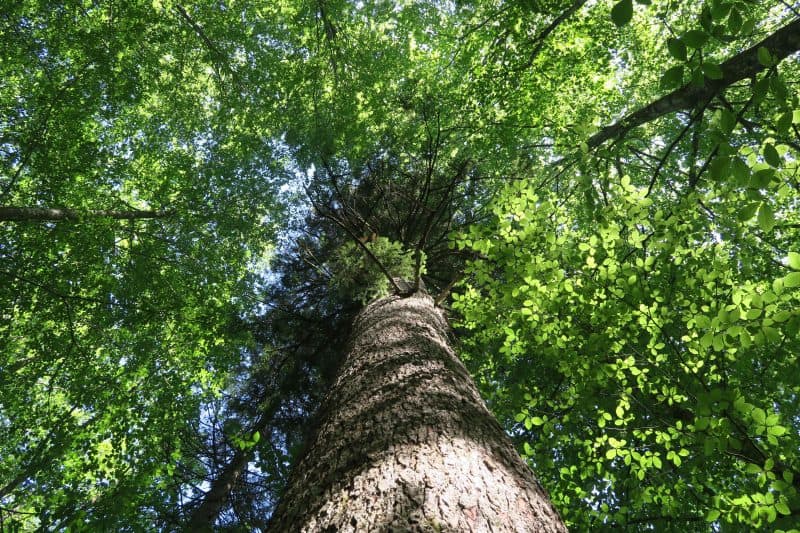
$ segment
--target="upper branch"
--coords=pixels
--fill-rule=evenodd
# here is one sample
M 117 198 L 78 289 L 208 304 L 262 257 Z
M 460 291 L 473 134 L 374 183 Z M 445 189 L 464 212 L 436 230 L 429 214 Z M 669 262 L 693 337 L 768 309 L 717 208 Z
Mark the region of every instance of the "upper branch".
M 753 76 L 766 68 L 758 60 L 758 50 L 762 47 L 766 48 L 776 60 L 780 61 L 800 50 L 800 20 L 799 18 L 750 48 L 727 60 L 720 66 L 723 74 L 721 79 L 711 79 L 705 76 L 703 86 L 688 84 L 660 98 L 646 106 L 630 114 L 613 124 L 605 127 L 588 139 L 587 144 L 589 148 L 595 148 L 612 139 L 618 139 L 633 129 L 662 116 L 679 110 L 690 109 L 700 103 L 708 101 L 731 85 L 743 79 Z
M 0 206 L 0 221 L 45 221 L 78 220 L 89 217 L 94 218 L 108 218 L 122 220 L 164 218 L 172 215 L 174 212 L 170 210 L 126 210 L 122 211 L 108 210 L 97 210 L 81 211 L 69 209 L 30 207 L 22 207 Z

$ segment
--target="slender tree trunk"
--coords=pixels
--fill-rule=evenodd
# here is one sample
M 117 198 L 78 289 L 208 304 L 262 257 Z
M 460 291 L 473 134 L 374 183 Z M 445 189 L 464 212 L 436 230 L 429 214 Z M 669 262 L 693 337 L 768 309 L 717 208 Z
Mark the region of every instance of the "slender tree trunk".
M 226 465 L 221 469 L 217 476 L 211 483 L 209 490 L 205 493 L 197 506 L 188 519 L 185 530 L 193 532 L 202 532 L 213 531 L 214 525 L 223 507 L 229 499 L 231 492 L 241 476 L 246 472 L 249 462 L 254 458 L 255 448 L 249 448 L 245 450 L 237 450 Z M 256 423 L 248 429 L 251 434 L 256 431 L 260 432 L 262 439 L 262 446 L 266 446 L 269 438 L 266 433 L 280 405 L 276 394 L 269 398 L 266 409 L 262 412 Z M 296 376 L 296 372 L 289 372 L 289 378 Z
M 321 409 L 319 430 L 295 468 L 287 490 L 273 516 L 271 532 L 364 531 L 510 531 L 563 532 L 567 530 L 532 472 L 516 453 L 507 435 L 484 405 L 467 370 L 449 346 L 446 320 L 428 295 L 419 293 L 407 298 L 392 296 L 373 302 L 362 311 L 354 323 L 350 351 Z
M 153 211 L 149 210 L 127 210 L 123 211 L 107 210 L 99 210 L 81 211 L 70 209 L 66 209 L 31 207 L 22 207 L 0 206 L 0 221 L 48 221 L 77 220 L 88 217 L 93 218 L 106 218 L 126 220 L 135 219 L 163 218 L 171 215 L 172 211 L 164 210 Z
M 229 498 L 231 491 L 242 474 L 246 469 L 253 455 L 252 450 L 238 450 L 213 482 L 210 488 L 205 494 L 200 504 L 195 510 L 188 521 L 186 531 L 199 532 L 208 532 L 213 531 L 213 527 L 223 506 Z

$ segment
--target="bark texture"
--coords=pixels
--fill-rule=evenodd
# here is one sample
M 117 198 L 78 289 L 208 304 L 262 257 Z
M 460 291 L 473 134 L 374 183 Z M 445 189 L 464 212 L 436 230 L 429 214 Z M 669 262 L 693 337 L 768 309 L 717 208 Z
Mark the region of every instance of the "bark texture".
M 506 531 L 562 532 L 567 531 L 533 474 L 514 449 L 505 432 L 484 405 L 471 378 L 449 345 L 446 321 L 429 296 L 419 293 L 409 297 L 391 296 L 369 304 L 356 319 L 351 337 L 351 348 L 322 407 L 319 429 L 302 459 L 296 465 L 288 488 L 272 519 L 270 531 L 338 532 L 397 531 L 463 532 Z

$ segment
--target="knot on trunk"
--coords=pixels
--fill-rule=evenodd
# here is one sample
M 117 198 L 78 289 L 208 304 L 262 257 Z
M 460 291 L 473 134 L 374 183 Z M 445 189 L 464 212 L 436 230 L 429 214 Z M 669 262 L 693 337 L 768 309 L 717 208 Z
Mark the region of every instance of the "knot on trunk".
M 415 285 L 414 281 L 410 281 L 400 277 L 392 277 L 393 280 L 399 290 L 400 291 L 396 291 L 397 295 L 402 296 L 409 296 L 415 292 Z M 419 281 L 419 290 L 423 292 L 426 290 L 425 285 L 421 278 Z

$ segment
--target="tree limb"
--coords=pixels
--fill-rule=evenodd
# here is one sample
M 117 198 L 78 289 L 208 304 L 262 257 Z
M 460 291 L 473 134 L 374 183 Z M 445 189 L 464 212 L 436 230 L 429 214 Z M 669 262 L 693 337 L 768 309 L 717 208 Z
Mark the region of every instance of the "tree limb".
M 699 102 L 707 102 L 726 88 L 743 79 L 751 77 L 767 68 L 758 61 L 758 49 L 765 47 L 778 62 L 800 50 L 800 19 L 796 19 L 757 44 L 722 63 L 721 68 L 723 75 L 721 79 L 715 80 L 705 77 L 702 87 L 688 84 L 660 98 L 640 109 L 628 115 L 612 125 L 606 126 L 589 138 L 587 144 L 590 149 L 598 147 L 609 140 L 621 138 L 632 129 L 670 113 L 695 107 Z
M 96 210 L 80 211 L 72 209 L 27 207 L 0 206 L 0 221 L 20 221 L 24 222 L 35 221 L 46 221 L 79 220 L 89 217 L 94 218 L 106 218 L 122 220 L 165 218 L 174 214 L 173 210 Z
M 571 6 L 569 7 L 552 21 L 535 39 L 537 43 L 525 64 L 521 66 L 518 70 L 523 70 L 531 67 L 536 57 L 544 46 L 546 40 L 554 30 L 583 6 L 589 0 L 575 0 Z

